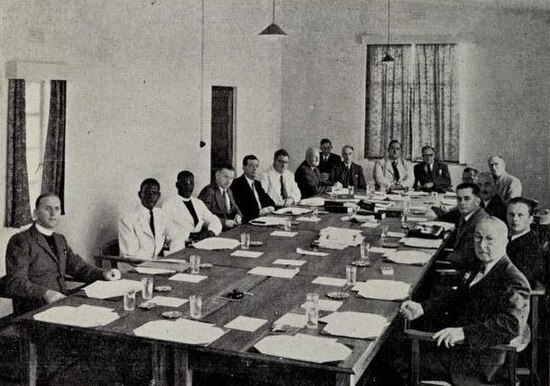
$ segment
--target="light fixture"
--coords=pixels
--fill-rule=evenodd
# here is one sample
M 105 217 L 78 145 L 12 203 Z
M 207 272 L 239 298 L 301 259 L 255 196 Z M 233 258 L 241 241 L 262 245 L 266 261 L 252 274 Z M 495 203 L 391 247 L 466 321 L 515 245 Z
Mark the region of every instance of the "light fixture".
M 387 3 L 387 39 L 386 54 L 382 60 L 381 63 L 386 64 L 392 64 L 395 60 L 389 53 L 389 49 L 391 41 L 390 26 L 390 19 L 391 21 L 390 12 L 390 0 L 388 0 Z
M 272 23 L 262 31 L 259 35 L 264 36 L 287 36 L 285 32 L 275 23 L 275 0 L 273 0 L 272 21 Z

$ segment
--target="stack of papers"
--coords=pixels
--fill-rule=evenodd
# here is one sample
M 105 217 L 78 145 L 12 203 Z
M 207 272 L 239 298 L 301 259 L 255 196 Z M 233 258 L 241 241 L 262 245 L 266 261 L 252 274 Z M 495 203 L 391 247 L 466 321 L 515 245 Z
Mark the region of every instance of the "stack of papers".
M 299 272 L 299 268 L 288 269 L 286 268 L 262 267 L 260 266 L 252 269 L 247 272 L 251 274 L 262 276 L 285 278 L 291 279 Z
M 361 339 L 374 338 L 380 336 L 389 323 L 387 319 L 383 316 L 369 313 L 353 312 L 335 312 L 319 320 L 327 324 L 323 330 L 323 331 L 331 335 L 342 336 Z
M 324 206 L 324 204 L 325 200 L 323 198 L 319 197 L 312 197 L 310 198 L 302 199 L 299 203 L 300 205 L 307 206 L 317 207 Z
M 203 280 L 207 279 L 207 276 L 194 274 L 179 273 L 175 275 L 174 275 L 169 278 L 169 280 L 176 281 L 188 282 L 193 283 L 198 283 L 202 281 Z
M 311 209 L 306 208 L 294 207 L 288 207 L 284 208 L 281 208 L 277 210 L 273 213 L 283 215 L 288 215 L 288 214 L 296 216 L 297 215 L 302 215 L 311 212 Z
M 298 233 L 299 232 L 283 231 L 274 231 L 269 235 L 276 237 L 295 237 Z
M 363 236 L 361 234 L 361 230 L 350 229 L 346 228 L 334 227 L 326 227 L 321 230 L 319 238 L 320 246 L 324 243 L 328 248 L 333 247 L 334 249 L 342 249 L 348 246 L 356 246 L 361 244 L 363 240 Z M 343 246 L 343 248 L 340 248 L 339 245 Z
M 61 306 L 53 307 L 44 311 L 34 315 L 34 319 L 39 321 L 58 324 L 91 328 L 91 327 L 104 326 L 114 321 L 120 317 L 113 309 L 102 307 L 83 304 L 77 307 L 67 306 Z
M 410 288 L 410 284 L 401 281 L 389 280 L 368 280 L 365 282 L 359 282 L 351 289 L 358 292 L 359 296 L 366 298 L 385 300 L 404 300 L 409 296 Z
M 178 319 L 174 321 L 163 320 L 150 321 L 139 327 L 133 331 L 136 336 L 144 337 L 187 344 L 206 345 L 211 343 L 221 337 L 225 332 L 224 330 L 211 324 L 185 319 Z
M 333 339 L 323 338 L 301 334 L 296 334 L 295 336 L 279 335 L 268 336 L 259 341 L 254 347 L 263 354 L 316 363 L 324 363 L 329 362 L 342 361 L 346 359 L 352 351 L 351 349 Z
M 277 260 L 273 261 L 273 264 L 282 265 L 301 266 L 307 262 L 305 260 L 287 259 L 275 259 Z
M 141 291 L 142 285 L 140 281 L 129 280 L 125 279 L 115 281 L 97 281 L 91 284 L 84 288 L 86 295 L 91 298 L 104 299 L 122 296 L 129 291 Z
M 233 249 L 240 245 L 240 241 L 235 239 L 218 237 L 211 237 L 199 241 L 193 244 L 193 247 L 197 249 L 210 250 Z
M 305 250 L 301 248 L 298 247 L 296 250 L 296 253 L 304 255 L 317 256 L 328 256 L 329 254 L 330 253 L 314 251 Z
M 412 247 L 431 249 L 438 249 L 443 241 L 442 239 L 427 239 L 411 237 L 406 237 L 401 240 L 404 244 L 405 246 Z
M 452 222 L 436 221 L 427 221 L 423 223 L 420 225 L 433 226 L 439 226 L 443 228 L 444 228 L 445 231 L 451 231 L 455 228 L 455 224 L 451 223 Z
M 134 270 L 138 273 L 142 274 L 157 275 L 167 274 L 176 273 L 176 270 L 170 269 L 161 268 L 157 268 L 143 267 L 139 266 L 134 268 Z
M 287 221 L 287 219 L 283 217 L 269 216 L 263 216 L 252 220 L 249 223 L 253 225 L 260 226 L 284 226 Z
M 432 255 L 424 252 L 414 251 L 400 250 L 402 251 L 395 251 L 387 252 L 385 255 L 386 258 L 391 261 L 399 264 L 418 265 L 423 265 L 430 260 L 431 256 Z

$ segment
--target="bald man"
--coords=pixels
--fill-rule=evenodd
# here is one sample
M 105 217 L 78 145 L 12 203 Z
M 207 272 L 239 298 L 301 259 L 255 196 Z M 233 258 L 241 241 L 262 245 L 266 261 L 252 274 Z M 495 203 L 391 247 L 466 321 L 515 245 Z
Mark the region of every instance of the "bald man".
M 300 190 L 302 198 L 307 198 L 324 193 L 329 189 L 332 184 L 331 182 L 323 181 L 319 168 L 320 153 L 318 149 L 310 146 L 306 151 L 305 159 L 295 172 L 295 180 Z M 341 187 L 341 183 L 336 183 L 336 187 Z
M 504 160 L 498 156 L 493 156 L 488 159 L 489 169 L 495 180 L 496 193 L 501 197 L 504 202 L 508 203 L 511 198 L 522 196 L 522 185 L 520 180 L 516 177 L 506 172 L 506 165 Z
M 457 386 L 478 384 L 496 381 L 498 370 L 504 362 L 504 353 L 489 348 L 498 344 L 509 344 L 526 345 L 528 340 L 527 318 L 529 314 L 529 284 L 525 276 L 512 263 L 506 254 L 507 238 L 507 228 L 505 223 L 495 217 L 490 216 L 478 221 L 474 236 L 477 267 L 466 273 L 460 287 L 455 291 L 447 292 L 443 296 L 430 299 L 422 303 L 407 301 L 402 304 L 400 313 L 409 320 L 415 320 L 425 315 L 437 320 L 445 314 L 449 315 L 446 328 L 439 329 L 433 336 L 439 348 L 433 351 L 425 350 L 422 364 L 423 375 L 428 372 L 430 379 L 442 377 Z M 463 345 L 448 350 L 460 341 Z

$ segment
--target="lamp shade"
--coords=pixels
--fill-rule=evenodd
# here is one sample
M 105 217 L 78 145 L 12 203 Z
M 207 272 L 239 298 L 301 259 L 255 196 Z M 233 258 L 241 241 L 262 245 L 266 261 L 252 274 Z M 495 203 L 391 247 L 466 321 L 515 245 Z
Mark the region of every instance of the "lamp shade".
M 389 64 L 394 62 L 396 60 L 388 53 L 386 53 L 386 54 L 382 60 L 381 59 L 381 63 L 385 63 Z
M 271 35 L 282 36 L 286 36 L 286 34 L 277 24 L 273 23 L 272 23 L 262 31 L 259 35 Z

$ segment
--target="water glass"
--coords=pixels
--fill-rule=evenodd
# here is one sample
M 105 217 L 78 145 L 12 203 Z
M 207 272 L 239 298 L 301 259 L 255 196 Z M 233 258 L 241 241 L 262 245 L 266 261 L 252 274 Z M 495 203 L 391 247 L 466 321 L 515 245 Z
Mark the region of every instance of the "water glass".
M 440 206 L 440 200 L 438 192 L 431 192 L 431 196 L 433 204 L 433 205 L 437 207 Z
M 135 310 L 136 298 L 136 291 L 133 289 L 131 289 L 124 293 L 123 298 L 123 307 L 124 311 L 133 311 Z
M 284 231 L 290 231 L 291 229 L 291 218 L 285 218 L 284 226 L 283 227 Z
M 346 268 L 346 284 L 349 286 L 353 286 L 356 284 L 357 278 L 357 267 L 352 265 L 347 265 Z
M 370 243 L 366 242 L 362 242 L 360 246 L 360 256 L 361 260 L 370 261 Z
M 368 181 L 366 185 L 366 194 L 367 196 L 371 196 L 374 192 L 374 187 L 371 181 Z
M 246 250 L 248 250 L 250 245 L 250 233 L 241 233 L 240 240 L 241 238 L 241 249 Z
M 380 244 L 380 246 L 384 246 L 388 234 L 389 228 L 390 227 L 386 225 L 382 225 L 384 226 L 381 226 Z
M 318 324 L 319 312 L 319 293 L 308 293 L 306 296 L 306 327 L 312 329 L 317 329 Z
M 200 256 L 198 255 L 191 255 L 189 258 L 191 269 L 191 274 L 198 274 L 200 271 Z
M 409 228 L 408 221 L 408 214 L 405 212 L 403 212 L 401 218 L 401 224 L 402 228 L 407 229 Z
M 190 311 L 190 315 L 192 319 L 201 319 L 202 317 L 202 297 L 199 295 L 190 295 L 189 298 Z
M 144 300 L 148 300 L 152 299 L 153 295 L 154 278 L 150 277 L 145 277 L 141 279 L 142 287 L 142 297 Z
M 352 196 L 354 195 L 354 187 L 353 185 L 349 185 L 348 188 L 348 194 Z

